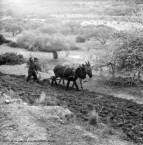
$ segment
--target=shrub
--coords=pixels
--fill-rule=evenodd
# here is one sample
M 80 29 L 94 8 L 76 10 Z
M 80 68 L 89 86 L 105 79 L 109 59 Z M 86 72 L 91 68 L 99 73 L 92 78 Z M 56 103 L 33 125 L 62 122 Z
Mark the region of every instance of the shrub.
M 86 40 L 84 36 L 77 36 L 76 38 L 76 42 L 80 43 L 84 43 Z
M 5 39 L 3 35 L 1 33 L 0 36 L 0 45 L 4 43 L 5 41 Z
M 43 22 L 35 21 L 29 21 L 25 24 L 24 28 L 27 30 L 35 30 L 44 26 L 44 23 Z
M 41 33 L 46 34 L 53 34 L 58 32 L 57 28 L 53 27 L 55 26 L 51 26 L 47 25 L 49 26 L 45 26 L 38 29 Z
M 12 65 L 17 64 L 21 64 L 26 62 L 23 56 L 24 55 L 19 54 L 19 55 L 15 53 L 5 53 L 1 55 L 0 56 L 0 65 L 6 65 L 4 64 Z
M 6 39 L 5 38 L 1 33 L 0 35 L 0 45 L 4 44 L 2 43 L 8 43 L 12 41 Z
M 15 48 L 19 47 L 19 45 L 15 42 L 12 41 L 8 43 L 8 46 Z
M 78 22 L 74 21 L 70 21 L 68 22 L 63 25 L 64 29 L 66 28 L 68 33 L 68 30 L 70 34 L 75 34 L 73 35 L 79 34 L 81 28 L 81 24 Z
M 80 50 L 81 48 L 77 46 L 70 46 L 70 50 Z
M 71 28 L 67 26 L 63 26 L 65 27 L 60 27 L 59 31 L 61 31 L 59 32 L 65 35 L 71 34 Z

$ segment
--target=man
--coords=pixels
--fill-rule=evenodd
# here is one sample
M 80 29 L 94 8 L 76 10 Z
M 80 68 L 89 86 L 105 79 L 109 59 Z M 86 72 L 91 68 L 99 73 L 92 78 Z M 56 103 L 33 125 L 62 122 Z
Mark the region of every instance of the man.
M 31 56 L 29 59 L 29 65 L 28 72 L 28 76 L 26 81 L 28 82 L 31 78 L 33 76 L 35 82 L 38 78 L 37 77 L 37 71 L 36 62 L 38 59 L 39 58 L 34 58 L 34 59 L 33 61 Z

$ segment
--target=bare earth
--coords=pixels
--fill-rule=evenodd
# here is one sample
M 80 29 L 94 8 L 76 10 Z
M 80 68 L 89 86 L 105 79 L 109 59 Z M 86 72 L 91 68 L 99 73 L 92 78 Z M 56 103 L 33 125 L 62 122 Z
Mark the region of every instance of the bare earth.
M 22 99 L 23 101 L 18 101 L 8 104 L 4 103 L 5 100 L 10 100 L 10 98 L 5 98 L 1 97 L 1 140 L 3 140 L 2 144 L 6 145 L 11 143 L 7 141 L 13 140 L 14 145 L 17 139 L 19 142 L 25 144 L 33 144 L 37 143 L 46 144 L 49 140 L 49 144 L 89 144 L 112 144 L 131 144 L 131 142 L 138 143 L 142 143 L 142 127 L 143 123 L 141 119 L 142 118 L 143 106 L 124 99 L 120 99 L 100 93 L 85 91 L 76 92 L 75 89 L 71 89 L 67 92 L 63 86 L 55 87 L 51 87 L 48 81 L 45 87 L 45 83 L 41 84 L 38 84 L 31 81 L 28 85 L 25 81 L 26 77 L 22 76 L 8 75 L 0 74 L 1 85 L 1 89 L 5 88 L 9 88 L 11 90 L 13 98 Z M 52 116 L 51 118 L 50 112 L 47 106 L 43 107 L 35 105 L 36 100 L 40 97 L 41 92 L 46 92 L 46 98 L 56 98 L 60 106 L 66 105 L 73 113 L 75 116 L 75 121 L 71 123 L 68 123 L 62 118 L 60 113 L 59 117 Z M 93 133 L 85 131 L 88 119 L 88 114 L 94 106 L 98 112 L 102 122 L 106 125 L 108 116 L 112 115 L 113 119 L 110 122 L 110 126 L 118 132 L 119 129 L 122 133 L 114 133 L 110 136 L 108 131 L 106 127 L 102 129 L 95 129 Z M 131 141 L 129 143 L 125 141 L 125 140 Z M 49 104 L 48 100 L 46 104 Z M 121 136 L 124 134 L 126 136 Z M 23 103 L 26 102 L 27 104 Z

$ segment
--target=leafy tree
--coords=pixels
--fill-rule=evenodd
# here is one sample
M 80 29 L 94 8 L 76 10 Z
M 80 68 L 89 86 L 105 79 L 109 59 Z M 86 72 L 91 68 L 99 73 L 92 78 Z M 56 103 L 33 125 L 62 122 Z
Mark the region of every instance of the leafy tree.
M 121 72 L 129 72 L 131 75 L 133 72 L 133 77 L 137 77 L 138 80 L 140 80 L 141 75 L 141 71 L 143 68 L 143 37 L 142 33 L 141 33 L 137 31 L 134 31 L 129 33 L 125 32 L 122 32 L 117 35 L 117 40 L 115 44 L 116 45 L 116 49 L 115 49 L 113 54 L 112 59 L 109 64 L 112 66 L 112 72 L 113 72 L 117 71 L 118 73 Z
M 5 31 L 13 33 L 12 34 L 12 36 L 16 36 L 16 35 L 21 33 L 23 30 L 22 26 L 18 24 L 14 23 L 9 23 L 5 24 L 5 25 L 4 29 L 5 27 Z
M 25 30 L 35 30 L 39 28 L 44 27 L 44 23 L 36 21 L 28 21 L 24 26 Z
M 58 51 L 65 50 L 69 50 L 69 48 L 70 48 L 72 44 L 68 41 L 66 40 L 62 34 L 50 35 L 41 33 L 38 31 L 25 31 L 27 32 L 23 32 L 22 36 L 19 36 L 17 40 L 17 43 L 20 47 L 25 48 L 31 51 L 38 51 L 49 52 L 53 53 L 53 58 L 56 59 L 58 58 Z
M 66 23 L 64 27 L 69 27 L 70 29 L 71 34 L 78 34 L 79 31 L 81 27 L 80 23 L 72 21 L 71 21 L 67 23 Z
M 107 41 L 111 39 L 112 35 L 113 34 L 115 30 L 113 28 L 103 25 L 99 25 L 95 28 L 88 31 L 90 32 L 86 32 L 88 33 L 87 36 L 88 34 L 88 38 L 95 38 L 95 40 L 99 42 L 103 45 L 104 45 L 108 42 Z

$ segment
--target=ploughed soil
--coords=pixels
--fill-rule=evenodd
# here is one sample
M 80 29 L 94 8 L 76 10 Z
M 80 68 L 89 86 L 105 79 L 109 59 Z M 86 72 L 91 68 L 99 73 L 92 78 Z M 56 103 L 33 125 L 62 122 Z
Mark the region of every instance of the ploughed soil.
M 74 113 L 76 117 L 76 121 L 81 125 L 86 125 L 88 120 L 88 114 L 91 110 L 96 109 L 99 114 L 101 121 L 106 124 L 110 124 L 114 129 L 122 129 L 126 136 L 125 139 L 132 142 L 137 143 L 143 143 L 143 106 L 142 104 L 138 104 L 130 100 L 115 97 L 104 94 L 97 92 L 90 92 L 87 90 L 83 90 L 78 92 L 74 89 L 71 88 L 67 91 L 65 91 L 65 87 L 60 85 L 56 86 L 51 86 L 49 80 L 40 82 L 42 83 L 37 83 L 32 81 L 32 80 L 28 83 L 24 80 L 26 80 L 25 76 L 9 75 L 5 75 L 7 74 L 0 73 L 0 89 L 5 88 L 11 89 L 12 90 L 17 93 L 18 93 L 18 97 L 20 97 L 24 101 L 30 104 L 32 104 L 35 102 L 36 98 L 40 97 L 41 92 L 44 91 L 48 95 L 56 97 L 59 101 L 60 106 L 61 105 L 67 105 L 70 110 Z M 110 118 L 109 120 L 107 119 Z

